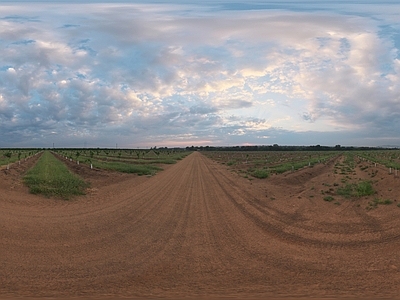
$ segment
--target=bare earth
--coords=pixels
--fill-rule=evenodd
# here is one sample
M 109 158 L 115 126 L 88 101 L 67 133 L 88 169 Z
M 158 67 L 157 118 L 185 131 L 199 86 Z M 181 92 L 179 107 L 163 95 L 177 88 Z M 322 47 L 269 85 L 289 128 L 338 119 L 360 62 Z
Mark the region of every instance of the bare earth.
M 247 180 L 198 153 L 193 153 L 183 160 L 152 177 L 138 177 L 74 166 L 77 172 L 92 183 L 87 195 L 68 201 L 49 199 L 29 194 L 21 179 L 25 171 L 34 164 L 36 157 L 13 167 L 10 171 L 0 170 L 0 298 L 48 297 L 57 298 L 179 298 L 189 297 L 276 298 L 395 298 L 400 296 L 400 208 L 396 206 L 400 201 L 400 194 L 397 190 L 400 179 L 382 172 L 380 191 L 382 198 L 388 195 L 399 202 L 368 211 L 365 207 L 368 199 L 343 200 L 340 205 L 334 205 L 308 193 L 318 194 L 322 183 L 334 182 L 333 163 L 316 167 L 284 176 L 275 176 L 265 180 Z

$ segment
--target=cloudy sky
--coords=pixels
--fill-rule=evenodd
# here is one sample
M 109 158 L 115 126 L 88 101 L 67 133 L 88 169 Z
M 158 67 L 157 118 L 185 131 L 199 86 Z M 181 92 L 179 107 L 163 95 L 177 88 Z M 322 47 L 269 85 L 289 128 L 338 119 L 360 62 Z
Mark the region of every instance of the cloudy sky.
M 317 145 L 344 145 L 365 146 L 400 145 L 400 5 L 393 1 L 228 1 L 161 0 L 155 1 L 134 0 L 110 1 L 37 1 L 21 0 L 6 2 L 0 2 L 0 147 L 61 147 L 133 147 L 211 145 Z

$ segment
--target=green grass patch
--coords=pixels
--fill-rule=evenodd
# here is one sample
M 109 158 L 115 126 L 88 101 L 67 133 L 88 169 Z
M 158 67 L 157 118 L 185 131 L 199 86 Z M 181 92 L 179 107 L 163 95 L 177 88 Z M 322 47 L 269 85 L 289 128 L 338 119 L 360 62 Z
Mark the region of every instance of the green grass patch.
M 331 196 L 326 196 L 325 198 L 324 196 L 324 201 L 331 202 L 335 199 Z
M 125 173 L 135 173 L 141 176 L 142 175 L 153 175 L 157 173 L 157 171 L 163 170 L 160 167 L 149 164 L 150 165 L 138 164 L 132 164 L 120 162 L 97 162 L 95 166 L 104 169 L 112 170 Z
M 42 194 L 48 197 L 57 197 L 67 199 L 74 195 L 81 195 L 85 193 L 85 189 L 90 185 L 81 179 L 81 178 L 69 171 L 69 169 L 49 152 L 45 151 L 40 158 L 34 167 L 29 170 L 24 178 L 24 182 L 29 188 L 31 193 L 36 194 Z
M 370 181 L 362 181 L 357 184 L 347 184 L 343 187 L 338 188 L 336 193 L 347 198 L 352 197 L 359 197 L 373 195 L 375 192 Z
M 393 201 L 389 199 L 383 199 L 375 198 L 374 200 L 369 202 L 368 205 L 367 210 L 373 209 L 378 207 L 378 205 L 389 205 L 393 203 Z
M 268 170 L 264 169 L 257 169 L 255 170 L 250 174 L 254 177 L 262 179 L 264 178 L 268 178 L 269 174 Z
M 227 165 L 230 166 L 234 165 L 237 163 L 235 161 L 231 160 L 227 162 Z

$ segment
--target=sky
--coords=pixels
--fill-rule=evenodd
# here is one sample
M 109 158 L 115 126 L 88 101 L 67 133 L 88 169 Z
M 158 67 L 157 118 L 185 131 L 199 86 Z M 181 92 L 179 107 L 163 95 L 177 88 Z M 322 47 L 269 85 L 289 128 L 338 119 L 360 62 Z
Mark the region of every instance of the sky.
M 255 145 L 319 145 L 367 146 L 400 145 L 400 4 L 396 1 L 231 1 L 227 0 L 203 1 L 184 0 L 58 1 L 1 0 L 0 5 L 0 147 L 53 147 L 117 147 L 122 148 Z

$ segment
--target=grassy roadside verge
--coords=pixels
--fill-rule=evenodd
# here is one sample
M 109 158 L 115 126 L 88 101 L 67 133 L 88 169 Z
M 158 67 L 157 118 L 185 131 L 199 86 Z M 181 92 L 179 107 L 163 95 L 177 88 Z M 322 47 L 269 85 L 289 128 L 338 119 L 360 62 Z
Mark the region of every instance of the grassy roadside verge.
M 66 166 L 56 158 L 48 151 L 45 151 L 40 158 L 34 167 L 29 170 L 25 176 L 24 179 L 25 184 L 29 187 L 31 193 L 36 194 L 42 194 L 48 197 L 57 197 L 67 199 L 74 195 L 80 195 L 84 194 L 85 188 L 88 187 L 88 183 L 84 182 L 82 179 L 70 172 Z
M 135 173 L 139 175 L 139 176 L 144 175 L 154 175 L 158 171 L 162 170 L 162 168 L 150 164 L 146 165 L 131 164 L 122 162 L 112 162 L 96 161 L 96 167 L 98 167 L 104 169 L 112 170 L 125 173 Z

